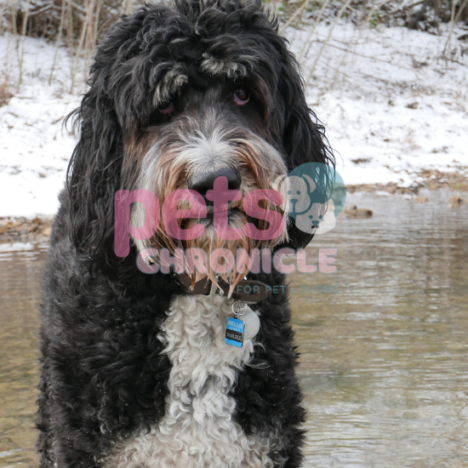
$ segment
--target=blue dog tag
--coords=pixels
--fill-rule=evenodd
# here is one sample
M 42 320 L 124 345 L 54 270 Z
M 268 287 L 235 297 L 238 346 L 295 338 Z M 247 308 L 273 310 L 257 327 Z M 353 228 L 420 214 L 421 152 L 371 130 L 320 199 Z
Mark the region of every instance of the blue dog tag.
M 244 322 L 238 319 L 234 318 L 228 318 L 227 321 L 225 340 L 226 343 L 233 346 L 239 347 L 239 348 L 243 346 L 244 330 L 245 326 Z

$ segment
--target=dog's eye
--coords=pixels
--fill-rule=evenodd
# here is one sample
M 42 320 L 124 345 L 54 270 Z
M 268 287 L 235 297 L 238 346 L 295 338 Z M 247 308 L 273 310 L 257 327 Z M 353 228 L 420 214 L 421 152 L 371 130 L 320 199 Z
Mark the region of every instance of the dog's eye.
M 245 87 L 244 86 L 240 86 L 238 87 L 237 87 L 234 93 L 234 101 L 236 105 L 242 106 L 248 103 L 248 102 L 250 98 L 250 94 L 249 90 Z
M 174 106 L 173 102 L 168 102 L 170 103 L 165 103 L 161 104 L 158 108 L 158 110 L 161 114 L 166 115 L 171 114 L 174 110 Z

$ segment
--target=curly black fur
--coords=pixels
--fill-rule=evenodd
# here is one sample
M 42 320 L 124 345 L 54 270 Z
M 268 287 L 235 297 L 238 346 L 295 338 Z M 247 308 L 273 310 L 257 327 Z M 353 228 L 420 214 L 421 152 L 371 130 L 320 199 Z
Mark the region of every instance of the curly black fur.
M 156 425 L 163 415 L 170 365 L 156 336 L 173 296 L 184 293 L 168 274 L 144 275 L 135 266 L 135 250 L 125 259 L 116 258 L 113 250 L 114 196 L 116 191 L 127 186 L 133 170 L 122 172 L 125 162 L 124 139 L 130 134 L 138 142 L 139 131 L 147 125 L 154 111 L 150 96 L 159 78 L 154 67 L 169 58 L 195 65 L 204 51 L 216 56 L 228 56 L 242 49 L 243 55 L 255 57 L 255 78 L 263 87 L 271 100 L 266 117 L 266 139 L 281 152 L 289 170 L 307 161 L 330 162 L 331 154 L 327 148 L 323 130 L 307 106 L 297 65 L 277 31 L 277 25 L 265 15 L 259 1 L 243 3 L 237 0 L 205 2 L 178 0 L 174 8 L 147 6 L 116 24 L 99 46 L 91 72 L 90 87 L 77 112 L 82 134 L 70 163 L 68 184 L 61 196 L 61 206 L 54 225 L 48 263 L 43 282 L 42 365 L 39 405 L 36 421 L 40 432 L 38 447 L 41 457 L 40 467 L 99 467 L 114 443 Z M 237 403 L 236 418 L 247 434 L 280 426 L 285 444 L 282 453 L 271 455 L 272 460 L 287 458 L 286 468 L 300 467 L 305 411 L 300 407 L 301 395 L 294 373 L 297 357 L 293 342 L 286 294 L 278 294 L 257 305 L 263 310 L 262 329 L 256 340 L 264 345 L 257 349 L 252 366 L 240 373 L 233 393 Z M 306 245 L 312 237 L 299 231 L 292 225 L 289 245 L 297 247 Z M 256 279 L 271 285 L 282 285 L 286 281 L 280 273 L 257 275 Z

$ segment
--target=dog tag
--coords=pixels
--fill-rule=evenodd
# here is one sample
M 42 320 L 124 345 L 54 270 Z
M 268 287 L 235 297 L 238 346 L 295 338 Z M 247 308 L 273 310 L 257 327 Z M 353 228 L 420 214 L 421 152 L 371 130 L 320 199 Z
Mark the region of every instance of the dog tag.
M 256 336 L 260 328 L 260 320 L 258 316 L 248 305 L 241 301 L 237 301 L 233 303 L 232 308 L 236 320 L 242 323 L 244 327 L 243 334 L 243 341 L 252 338 Z
M 225 342 L 228 344 L 239 348 L 243 346 L 244 334 L 244 329 L 245 325 L 243 321 L 235 318 L 228 318 L 227 321 L 226 331 L 225 338 Z

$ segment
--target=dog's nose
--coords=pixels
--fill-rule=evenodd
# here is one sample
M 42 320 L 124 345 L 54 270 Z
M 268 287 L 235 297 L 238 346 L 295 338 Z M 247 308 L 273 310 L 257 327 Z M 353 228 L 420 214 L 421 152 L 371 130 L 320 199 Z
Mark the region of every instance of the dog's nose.
M 205 197 L 208 190 L 212 190 L 216 179 L 223 176 L 227 178 L 229 190 L 239 190 L 241 183 L 241 178 L 239 172 L 232 168 L 224 168 L 216 171 L 207 172 L 195 175 L 189 178 L 188 183 L 188 188 L 197 192 Z

